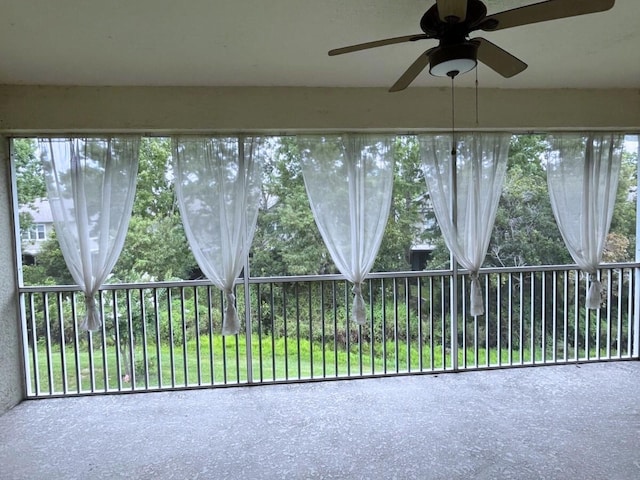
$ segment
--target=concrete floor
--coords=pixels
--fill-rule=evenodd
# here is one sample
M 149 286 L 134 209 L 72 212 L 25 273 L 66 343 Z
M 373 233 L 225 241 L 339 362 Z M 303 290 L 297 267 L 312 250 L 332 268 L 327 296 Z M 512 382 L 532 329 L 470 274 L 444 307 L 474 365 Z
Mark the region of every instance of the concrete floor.
M 269 479 L 273 478 L 400 479 L 640 479 L 640 362 L 615 363 L 560 366 L 493 371 L 304 384 L 27 401 L 0 417 L 0 479 L 196 479 Z

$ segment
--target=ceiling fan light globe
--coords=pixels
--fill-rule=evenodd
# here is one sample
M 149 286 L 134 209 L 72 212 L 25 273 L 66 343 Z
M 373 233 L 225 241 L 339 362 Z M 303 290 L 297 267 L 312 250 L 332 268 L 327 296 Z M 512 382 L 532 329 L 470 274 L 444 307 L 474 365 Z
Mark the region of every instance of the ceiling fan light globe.
M 430 55 L 430 74 L 438 77 L 453 76 L 466 73 L 476 67 L 477 63 L 477 45 L 470 42 L 464 42 L 466 43 L 444 46 L 437 49 Z
M 430 70 L 430 74 L 432 75 L 441 77 L 450 76 L 452 72 L 457 72 L 454 76 L 465 73 L 476 67 L 477 63 L 474 59 L 466 59 L 456 59 L 448 60 L 431 67 Z

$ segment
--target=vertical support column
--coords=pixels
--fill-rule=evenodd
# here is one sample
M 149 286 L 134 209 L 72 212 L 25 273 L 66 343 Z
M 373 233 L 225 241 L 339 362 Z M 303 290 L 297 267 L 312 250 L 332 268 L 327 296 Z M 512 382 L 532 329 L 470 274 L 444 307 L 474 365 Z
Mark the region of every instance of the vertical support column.
M 450 252 L 451 271 L 452 271 L 450 300 L 451 304 L 451 345 L 452 367 L 453 371 L 458 371 L 459 367 L 458 362 L 458 327 L 457 323 L 458 311 L 458 266 L 456 257 L 454 253 Z M 452 217 L 452 223 L 457 235 L 457 146 L 454 134 L 452 141 L 453 142 L 451 156 L 451 171 L 452 209 L 451 213 Z
M 250 290 L 249 277 L 250 279 L 249 258 L 248 253 L 244 261 L 243 289 L 244 287 L 245 336 L 246 364 L 247 372 L 247 383 L 253 383 L 252 360 L 252 335 L 251 312 Z M 245 160 L 245 149 L 244 145 L 245 137 L 241 135 L 238 139 L 238 156 L 241 165 L 246 165 Z M 246 222 L 245 224 L 244 241 L 247 242 Z M 246 174 L 246 169 L 244 173 Z
M 22 369 L 24 380 L 25 396 L 28 397 L 34 393 L 31 378 L 31 360 L 29 354 L 27 317 L 26 313 L 25 298 L 19 291 L 19 287 L 24 286 L 23 279 L 21 238 L 19 215 L 16 168 L 14 159 L 11 155 L 11 142 L 8 138 L 6 142 L 7 152 L 7 157 L 9 161 L 9 182 L 11 189 L 11 208 L 13 224 L 14 242 L 13 248 L 14 256 L 14 263 L 16 275 L 16 289 L 19 306 L 20 321 L 21 351 L 23 360 Z
M 247 370 L 247 383 L 253 383 L 252 360 L 252 333 L 251 310 L 250 285 L 249 254 L 245 258 L 243 282 L 244 287 L 245 315 L 246 354 Z
M 4 246 L 0 250 L 0 415 L 21 401 L 25 396 L 25 378 L 22 357 L 20 320 L 17 284 L 18 274 L 17 270 L 15 229 L 14 224 L 14 207 L 12 181 L 10 162 L 9 137 L 0 136 L 0 245 Z
M 633 333 L 633 344 L 632 355 L 635 359 L 640 357 L 640 268 L 634 268 L 634 298 Z M 640 193 L 640 133 L 637 137 L 636 152 L 638 189 L 636 195 L 636 237 L 635 262 L 640 262 L 640 195 L 637 194 Z

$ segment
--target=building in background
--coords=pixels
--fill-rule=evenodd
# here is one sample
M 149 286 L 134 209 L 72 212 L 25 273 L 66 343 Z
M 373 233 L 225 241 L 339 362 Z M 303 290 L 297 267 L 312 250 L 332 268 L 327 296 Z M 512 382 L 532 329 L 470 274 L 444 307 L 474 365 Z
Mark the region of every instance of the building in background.
M 40 198 L 27 205 L 22 205 L 19 209 L 21 216 L 29 215 L 30 219 L 29 227 L 21 230 L 21 247 L 23 259 L 23 264 L 27 265 L 34 264 L 44 242 L 51 237 L 53 230 L 53 219 L 49 202 L 46 198 Z

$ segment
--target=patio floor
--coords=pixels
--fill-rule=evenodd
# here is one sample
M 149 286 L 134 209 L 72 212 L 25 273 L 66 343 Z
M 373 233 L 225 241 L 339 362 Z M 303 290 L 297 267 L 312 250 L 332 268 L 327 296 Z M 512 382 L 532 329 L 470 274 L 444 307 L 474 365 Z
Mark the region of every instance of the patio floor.
M 229 478 L 452 479 L 514 478 L 519 479 L 640 479 L 640 362 L 608 363 L 543 367 L 333 382 L 40 400 L 24 402 L 0 418 L 0 479 L 133 478 L 149 479 L 190 478 Z

